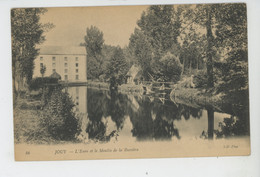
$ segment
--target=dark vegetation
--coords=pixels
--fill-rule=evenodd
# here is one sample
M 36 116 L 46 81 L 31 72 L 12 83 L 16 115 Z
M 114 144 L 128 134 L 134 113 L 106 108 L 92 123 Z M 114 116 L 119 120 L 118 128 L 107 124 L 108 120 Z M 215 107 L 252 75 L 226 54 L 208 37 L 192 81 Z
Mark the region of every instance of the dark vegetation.
M 57 78 L 47 77 L 38 77 L 33 79 L 32 79 L 29 84 L 29 90 L 35 90 L 35 91 L 45 87 L 46 85 L 51 84 L 58 84 L 58 80 Z
M 160 81 L 177 83 L 178 81 L 187 79 L 193 74 L 194 80 L 195 88 L 205 90 L 212 95 L 220 94 L 231 102 L 235 102 L 243 105 L 247 105 L 248 91 L 248 70 L 247 47 L 247 37 L 246 4 L 205 4 L 203 5 L 186 5 L 174 6 L 168 5 L 150 6 L 141 16 L 137 23 L 137 27 L 134 31 L 129 40 L 129 45 L 123 48 L 106 45 L 103 37 L 103 33 L 96 27 L 87 28 L 84 45 L 88 53 L 88 79 L 108 82 L 111 77 L 116 77 L 118 84 L 123 84 L 126 80 L 125 75 L 133 63 L 142 68 L 141 78 L 145 81 Z
M 66 92 L 62 91 L 63 87 L 57 85 L 46 85 L 47 80 L 52 82 L 50 83 L 57 83 L 57 81 L 52 78 L 38 78 L 33 81 L 32 79 L 33 84 L 38 84 L 42 87 L 37 87 L 33 85 L 29 86 L 34 89 L 34 94 L 28 95 L 21 95 L 17 100 L 17 104 L 14 110 L 15 118 L 14 117 L 15 127 L 15 133 L 16 143 L 53 143 L 71 141 L 77 142 L 77 136 L 80 132 L 80 123 L 79 118 L 74 110 L 74 103 L 71 98 Z
M 73 111 L 73 107 L 75 106 L 68 93 L 64 92 L 61 91 L 61 88 L 56 88 L 48 95 L 50 95 L 47 103 L 43 108 L 43 127 L 47 127 L 48 132 L 54 139 L 59 140 L 75 140 L 77 135 L 80 133 L 80 124 L 78 119 L 76 116 L 75 112 Z

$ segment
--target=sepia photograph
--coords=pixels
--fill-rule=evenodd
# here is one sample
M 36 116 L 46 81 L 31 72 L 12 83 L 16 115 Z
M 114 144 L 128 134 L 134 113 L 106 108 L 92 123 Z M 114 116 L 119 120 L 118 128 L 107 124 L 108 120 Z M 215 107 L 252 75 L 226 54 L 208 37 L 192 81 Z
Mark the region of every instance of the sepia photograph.
M 245 3 L 220 3 L 218 4 L 205 4 L 118 6 L 23 8 L 11 8 L 12 78 L 15 161 L 114 159 L 151 158 L 226 156 L 250 156 L 250 130 L 248 64 L 247 7 Z

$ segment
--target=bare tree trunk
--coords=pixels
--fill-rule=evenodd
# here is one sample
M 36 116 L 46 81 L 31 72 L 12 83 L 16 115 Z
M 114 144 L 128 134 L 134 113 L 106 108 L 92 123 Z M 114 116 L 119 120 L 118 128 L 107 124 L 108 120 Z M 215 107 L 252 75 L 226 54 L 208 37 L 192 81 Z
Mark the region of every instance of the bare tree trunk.
M 211 7 L 208 7 L 207 10 L 207 20 L 206 24 L 207 36 L 207 43 L 208 41 L 207 51 L 206 56 L 207 54 L 207 71 L 208 79 L 207 84 L 208 88 L 210 88 L 214 87 L 213 64 L 212 53 L 213 41 L 212 26 L 212 16 Z
M 212 107 L 210 107 L 207 109 L 208 119 L 208 139 L 213 139 L 214 125 L 214 112 Z

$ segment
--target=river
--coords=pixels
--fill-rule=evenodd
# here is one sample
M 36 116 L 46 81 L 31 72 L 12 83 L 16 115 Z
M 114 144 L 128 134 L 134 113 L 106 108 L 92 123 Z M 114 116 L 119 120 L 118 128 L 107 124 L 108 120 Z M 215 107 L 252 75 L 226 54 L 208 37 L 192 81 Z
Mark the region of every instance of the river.
M 144 95 L 136 93 L 111 93 L 107 90 L 103 90 L 92 88 L 88 88 L 84 85 L 79 87 L 69 87 L 65 89 L 70 95 L 75 104 L 75 110 L 81 118 L 81 138 L 87 141 L 92 140 L 98 142 L 134 141 L 178 141 L 185 140 L 208 139 L 215 140 L 215 139 L 235 137 L 249 137 L 249 122 L 248 109 L 230 107 L 225 111 L 217 111 L 210 107 L 192 107 L 192 105 L 183 103 L 181 104 L 172 100 L 164 94 L 160 93 L 148 95 Z

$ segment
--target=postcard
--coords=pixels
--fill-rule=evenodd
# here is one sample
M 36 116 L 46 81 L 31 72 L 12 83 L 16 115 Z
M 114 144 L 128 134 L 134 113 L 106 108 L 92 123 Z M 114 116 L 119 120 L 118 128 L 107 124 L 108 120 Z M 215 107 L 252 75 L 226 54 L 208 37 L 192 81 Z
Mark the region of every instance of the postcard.
M 239 156 L 250 155 L 249 87 L 248 80 L 247 8 L 245 3 L 222 3 L 218 4 L 202 4 L 126 6 L 80 7 L 16 8 L 11 9 L 12 61 L 15 160 L 20 161 L 111 159 L 194 157 L 223 156 Z

